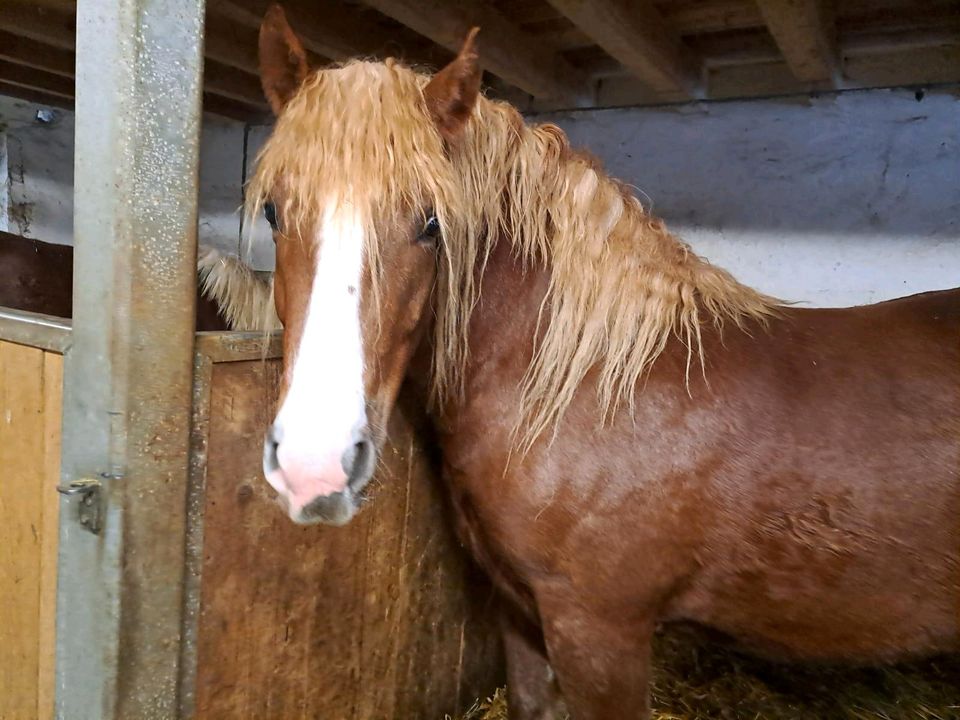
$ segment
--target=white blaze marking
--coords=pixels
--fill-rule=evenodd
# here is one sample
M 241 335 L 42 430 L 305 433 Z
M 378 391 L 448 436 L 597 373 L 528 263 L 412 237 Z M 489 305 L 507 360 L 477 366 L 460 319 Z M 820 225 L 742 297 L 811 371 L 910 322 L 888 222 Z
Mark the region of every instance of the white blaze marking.
M 302 334 L 293 363 L 292 377 L 286 398 L 277 416 L 280 438 L 278 458 L 292 494 L 304 503 L 321 494 L 337 491 L 346 479 L 340 469 L 340 457 L 353 443 L 354 430 L 365 425 L 364 374 L 359 311 L 359 293 L 363 254 L 363 227 L 356 212 L 348 203 L 325 211 L 316 241 L 319 251 Z

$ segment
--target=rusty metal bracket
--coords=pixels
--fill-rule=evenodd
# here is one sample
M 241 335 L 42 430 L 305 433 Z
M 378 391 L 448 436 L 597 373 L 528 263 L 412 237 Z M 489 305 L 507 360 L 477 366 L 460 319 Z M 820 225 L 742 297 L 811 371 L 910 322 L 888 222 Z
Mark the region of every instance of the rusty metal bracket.
M 100 480 L 91 478 L 83 478 L 69 482 L 66 486 L 62 485 L 57 487 L 58 492 L 67 496 L 79 496 L 80 500 L 78 507 L 78 518 L 81 525 L 94 534 L 99 534 L 102 528 L 103 506 L 102 484 Z

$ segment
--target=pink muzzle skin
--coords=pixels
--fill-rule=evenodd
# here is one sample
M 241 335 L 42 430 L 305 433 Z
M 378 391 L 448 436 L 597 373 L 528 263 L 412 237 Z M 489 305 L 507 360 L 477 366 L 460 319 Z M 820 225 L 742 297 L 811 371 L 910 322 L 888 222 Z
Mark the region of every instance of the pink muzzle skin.
M 295 456 L 291 457 L 280 446 L 278 456 L 278 467 L 267 474 L 266 479 L 273 488 L 284 497 L 291 514 L 295 514 L 318 497 L 323 497 L 344 491 L 347 487 L 348 478 L 343 469 L 340 454 L 334 454 L 319 458 L 315 457 L 303 458 Z

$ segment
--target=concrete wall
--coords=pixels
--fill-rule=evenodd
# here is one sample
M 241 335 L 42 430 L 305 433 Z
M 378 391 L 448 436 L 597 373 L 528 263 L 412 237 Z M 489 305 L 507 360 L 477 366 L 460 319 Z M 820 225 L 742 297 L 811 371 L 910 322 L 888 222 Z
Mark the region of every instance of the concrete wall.
M 0 95 L 0 177 L 7 181 L 0 185 L 0 229 L 49 242 L 72 244 L 74 125 L 72 112 L 55 110 L 46 123 L 37 116 L 39 106 Z M 244 159 L 245 128 L 243 124 L 206 116 L 203 123 L 200 164 L 200 211 L 199 234 L 200 241 L 230 252 L 247 249 L 240 242 L 240 213 Z M 266 269 L 273 268 L 270 247 L 264 247 L 257 253 L 258 265 Z
M 646 203 L 701 254 L 734 272 L 741 280 L 782 298 L 826 306 L 864 303 L 926 290 L 960 285 L 960 101 L 955 93 L 928 94 L 919 101 L 912 91 L 869 91 L 820 98 L 696 104 L 668 108 L 585 111 L 533 118 L 560 123 L 576 145 L 584 146 L 603 159 L 611 173 L 637 186 Z M 0 227 L 50 241 L 71 243 L 73 126 L 71 113 L 61 113 L 52 124 L 37 122 L 35 106 L 0 97 L 0 170 L 5 137 L 9 200 L 0 189 Z M 239 209 L 245 159 L 248 173 L 269 129 L 206 119 L 201 152 L 200 241 L 234 252 L 238 249 L 260 269 L 272 269 L 272 248 L 265 222 L 257 219 L 252 250 L 240 244 Z
M 6 171 L 0 178 L 6 181 L 0 191 L 0 228 L 14 233 L 58 243 L 70 243 L 72 236 L 73 119 L 72 113 L 53 110 L 48 123 L 37 121 L 38 106 L 0 96 L 0 156 L 0 166 L 6 164 Z
M 704 256 L 735 273 L 742 281 L 783 298 L 823 306 L 861 304 L 932 289 L 960 286 L 960 101 L 957 94 L 928 94 L 920 100 L 908 91 L 869 91 L 820 98 L 700 104 L 654 109 L 599 110 L 539 116 L 535 120 L 556 122 L 566 130 L 575 145 L 585 147 L 601 158 L 611 174 L 636 186 L 647 205 Z

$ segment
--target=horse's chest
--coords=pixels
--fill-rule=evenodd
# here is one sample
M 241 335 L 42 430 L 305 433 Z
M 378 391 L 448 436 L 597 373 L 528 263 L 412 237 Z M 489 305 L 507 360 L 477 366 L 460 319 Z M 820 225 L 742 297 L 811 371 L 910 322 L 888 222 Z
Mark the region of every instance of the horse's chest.
M 490 500 L 482 493 L 478 494 L 472 489 L 470 480 L 448 465 L 443 472 L 449 488 L 457 533 L 461 542 L 484 572 L 488 575 L 496 588 L 531 617 L 535 617 L 535 605 L 525 574 L 515 560 L 505 539 L 512 537 L 497 521 L 490 518 L 490 514 L 495 511 L 490 506 Z M 506 510 L 501 520 L 508 521 L 509 510 Z

